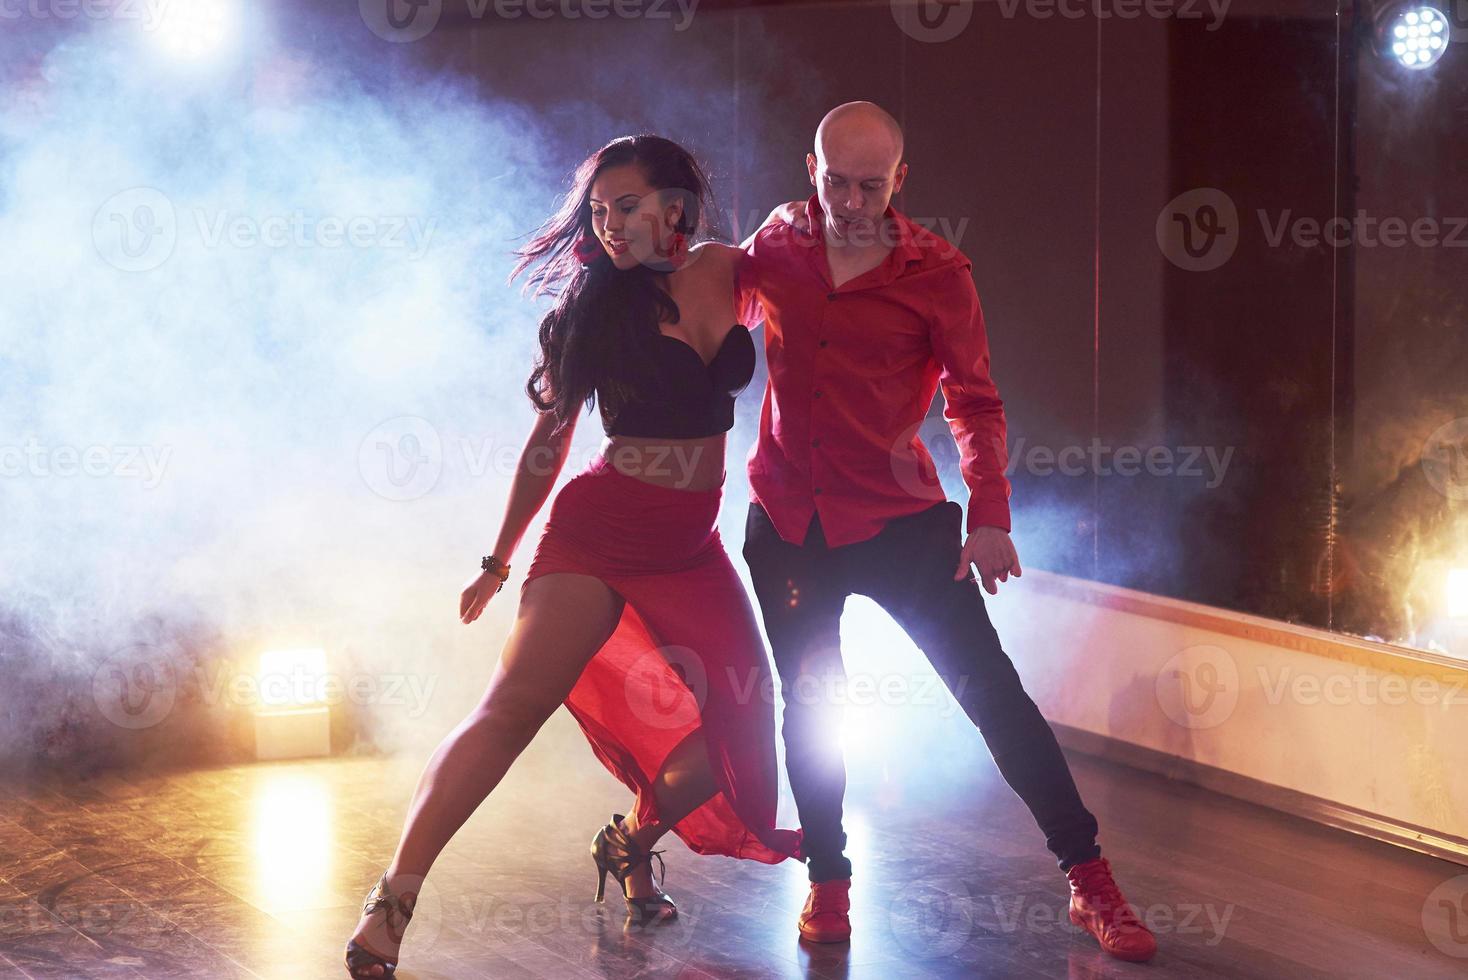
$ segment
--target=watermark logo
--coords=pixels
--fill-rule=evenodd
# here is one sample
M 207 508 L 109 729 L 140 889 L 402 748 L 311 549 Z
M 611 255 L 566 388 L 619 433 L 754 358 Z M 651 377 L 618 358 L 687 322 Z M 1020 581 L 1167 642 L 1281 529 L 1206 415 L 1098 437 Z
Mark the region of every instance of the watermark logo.
M 488 15 L 500 20 L 517 20 L 523 18 L 539 21 L 555 18 L 566 21 L 600 21 L 610 17 L 622 19 L 674 20 L 673 31 L 680 32 L 690 27 L 699 0 L 468 0 L 463 12 L 473 21 L 484 20 Z M 437 27 L 442 15 L 442 0 L 359 0 L 359 13 L 364 23 L 375 36 L 394 43 L 419 41 Z
M 629 253 L 639 264 L 659 272 L 668 273 L 689 268 L 707 252 L 706 248 L 692 249 L 685 236 L 673 230 L 679 222 L 690 225 L 701 217 L 701 203 L 696 195 L 684 188 L 666 188 L 642 198 L 637 207 L 617 229 L 618 237 L 627 239 Z
M 666 730 L 696 725 L 708 696 L 709 684 L 706 666 L 702 657 L 691 648 L 679 645 L 668 645 L 642 652 L 625 676 L 624 693 L 633 715 L 642 723 L 652 728 Z
M 975 930 L 974 901 L 967 883 L 952 876 L 928 876 L 909 883 L 889 905 L 888 912 L 892 932 L 902 950 L 915 958 L 926 959 L 950 956 L 963 947 Z
M 1189 729 L 1207 729 L 1223 724 L 1231 715 L 1237 703 L 1240 691 L 1239 671 L 1234 659 L 1225 649 L 1213 645 L 1201 644 L 1188 647 L 1169 658 L 1158 673 L 1155 682 L 1155 696 L 1164 714 L 1176 724 Z
M 144 489 L 152 490 L 162 482 L 173 450 L 173 446 L 133 445 L 45 445 L 32 435 L 22 444 L 0 444 L 0 478 L 17 478 L 23 476 L 38 478 L 107 477 L 131 479 L 140 478 Z
M 477 439 L 451 434 L 445 436 L 435 424 L 419 416 L 405 415 L 383 421 L 366 434 L 358 448 L 358 470 L 370 490 L 389 501 L 412 501 L 433 492 L 446 469 L 463 478 L 477 480 L 490 475 L 510 479 L 521 473 L 553 478 L 564 470 L 585 475 L 600 460 L 618 472 L 681 489 L 691 485 L 707 449 L 703 446 L 618 447 L 605 453 L 600 445 L 579 445 L 564 449 L 563 457 L 549 444 L 527 448 L 520 442 L 486 437 Z M 0 465 L 4 462 L 4 447 L 0 447 Z
M 440 936 L 444 924 L 445 910 L 443 898 L 438 888 L 422 875 L 402 875 L 390 878 L 389 891 L 411 912 L 411 922 L 407 922 L 395 909 L 384 909 L 369 917 L 366 929 L 357 942 L 369 949 L 388 951 L 405 944 L 421 953 L 432 950 Z
M 904 492 L 917 499 L 935 501 L 946 499 L 946 494 L 928 445 L 952 446 L 951 432 L 945 419 L 940 416 L 929 416 L 903 429 L 894 440 L 889 453 L 889 463 L 893 477 Z
M 1347 248 L 1468 248 L 1468 217 L 1376 215 L 1359 208 L 1354 215 L 1334 215 L 1323 220 L 1288 208 L 1273 213 L 1262 208 L 1255 211 L 1263 246 L 1272 249 L 1287 247 L 1306 251 Z M 1159 212 L 1154 232 L 1160 249 L 1171 263 L 1188 271 L 1213 271 L 1230 260 L 1242 238 L 1243 228 L 1235 202 L 1219 188 L 1196 188 L 1177 196 Z
M 923 43 L 941 43 L 954 39 L 966 29 L 973 16 L 973 3 L 969 0 L 891 0 L 891 11 L 897 25 L 908 37 Z
M 94 214 L 92 232 L 94 246 L 104 261 L 124 272 L 145 272 L 159 267 L 171 257 L 177 244 L 178 224 L 176 212 L 169 198 L 155 188 L 140 186 L 121 191 L 104 202 Z
M 1075 444 L 1056 448 L 1044 445 L 1028 446 L 1025 437 L 1019 437 L 1004 472 L 1011 476 L 1019 469 L 1032 476 L 1048 476 L 1057 471 L 1062 475 L 1072 477 L 1085 475 L 1135 477 L 1143 473 L 1155 477 L 1203 478 L 1205 489 L 1214 489 L 1222 484 L 1236 447 L 1195 446 L 1126 445 L 1113 447 L 1094 437 L 1088 446 Z M 1004 458 L 995 447 L 995 454 L 1000 460 Z
M 369 432 L 360 445 L 358 453 L 358 468 L 364 482 L 373 492 L 386 499 L 394 501 L 406 501 L 419 498 L 431 492 L 438 482 L 442 472 L 444 458 L 442 441 L 436 428 L 427 419 L 409 415 L 385 420 Z
M 1067 902 L 1048 895 L 1016 894 L 976 894 L 966 882 L 950 874 L 915 879 L 895 898 L 887 910 L 893 934 L 904 951 L 918 960 L 952 957 L 970 943 L 1020 934 L 1044 935 L 1058 932 L 1084 936 L 1083 928 L 1070 921 Z M 1128 902 L 1129 907 L 1145 927 L 1156 935 L 1171 934 L 1201 937 L 1203 945 L 1212 947 L 1222 943 L 1237 906 L 1195 902 L 1155 903 L 1144 906 Z
M 1407 676 L 1362 669 L 1326 673 L 1298 672 L 1287 666 L 1272 671 L 1261 665 L 1258 669 L 1258 680 L 1266 705 L 1277 706 L 1287 700 L 1292 704 L 1303 706 L 1392 706 L 1408 704 L 1445 710 L 1451 707 L 1468 707 L 1468 693 L 1462 680 L 1437 677 L 1425 674 Z
M 359 13 L 364 23 L 373 34 L 384 40 L 394 43 L 407 43 L 419 40 L 428 35 L 437 25 L 442 14 L 442 0 L 359 0 Z
M 1074 21 L 1090 17 L 1099 21 L 1151 19 L 1208 20 L 1205 30 L 1211 32 L 1218 30 L 1226 17 L 1231 0 L 1083 0 L 997 0 L 994 6 L 1004 20 L 1023 18 L 1045 21 L 1057 19 Z M 941 43 L 957 37 L 967 26 L 972 17 L 974 0 L 889 0 L 894 19 L 905 34 L 920 42 Z
M 1459 875 L 1442 883 L 1427 896 L 1421 911 L 1421 920 L 1425 934 L 1434 947 L 1448 956 L 1461 959 L 1468 959 L 1468 875 Z
M 224 659 L 194 664 L 191 669 L 176 667 L 176 650 L 138 644 L 115 651 L 93 673 L 92 694 L 100 714 L 119 727 L 137 731 L 155 726 L 166 720 L 178 702 L 180 689 L 186 688 L 190 700 L 211 709 L 252 710 L 294 706 L 370 705 L 392 708 L 416 720 L 429 710 L 439 676 L 399 670 L 341 672 L 329 669 L 310 671 L 297 662 L 278 669 L 258 669 L 253 665 Z
M 149 728 L 161 722 L 171 713 L 177 696 L 178 678 L 168 650 L 141 644 L 136 644 L 118 650 L 106 658 L 93 674 L 92 689 L 94 702 L 103 716 L 112 723 L 122 728 L 133 730 Z
M 1155 227 L 1156 240 L 1164 256 L 1176 266 L 1188 271 L 1212 271 L 1226 263 L 1237 248 L 1240 236 L 1239 218 L 1236 206 L 1230 196 L 1216 188 L 1207 187 L 1190 190 L 1172 199 L 1159 213 Z
M 152 187 L 135 187 L 113 195 L 98 208 L 93 217 L 93 241 L 100 258 L 124 272 L 145 272 L 160 267 L 173 255 L 184 232 L 193 235 L 202 249 L 337 249 L 341 248 L 403 250 L 411 262 L 422 258 L 430 247 L 437 219 L 422 220 L 418 215 L 356 215 L 308 214 L 303 208 L 262 216 L 222 209 L 190 208 L 184 221 L 168 196 Z
M 1374 215 L 1360 208 L 1353 217 L 1335 216 L 1323 221 L 1308 215 L 1296 215 L 1292 209 L 1285 209 L 1273 217 L 1263 208 L 1257 214 L 1264 239 L 1269 247 L 1277 248 L 1287 243 L 1299 249 L 1338 248 L 1397 248 L 1408 246 L 1419 248 L 1468 248 L 1468 218 L 1456 217 L 1417 216 L 1411 219 L 1398 215 Z

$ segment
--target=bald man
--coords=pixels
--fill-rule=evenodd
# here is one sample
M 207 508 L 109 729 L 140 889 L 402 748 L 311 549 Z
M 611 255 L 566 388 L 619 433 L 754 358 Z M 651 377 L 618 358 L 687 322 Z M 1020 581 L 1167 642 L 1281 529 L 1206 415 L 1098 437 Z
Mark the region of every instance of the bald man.
M 889 205 L 907 177 L 901 126 L 887 113 L 868 101 L 839 105 L 822 119 L 806 166 L 815 191 L 800 214 L 769 222 L 747 241 L 738 279 L 744 323 L 754 325 L 763 316 L 769 373 L 757 443 L 748 460 L 750 501 L 744 550 L 781 681 L 786 762 L 803 829 L 811 891 L 798 922 L 801 937 L 818 943 L 849 940 L 850 864 L 842 822 L 845 777 L 836 693 L 845 689 L 838 625 L 847 595 L 865 594 L 881 605 L 919 646 L 985 739 L 1005 780 L 1028 806 L 1070 883 L 1070 918 L 1090 931 L 1110 954 L 1135 961 L 1152 957 L 1156 941 L 1123 898 L 1096 843 L 1097 822 L 1083 804 L 1053 732 L 1027 694 L 989 619 L 973 567 L 989 593 L 1022 569 L 1009 535 L 1006 427 L 1002 401 L 989 372 L 988 339 L 967 257 Z M 969 495 L 967 512 L 946 498 L 932 460 L 917 434 L 940 383 Z

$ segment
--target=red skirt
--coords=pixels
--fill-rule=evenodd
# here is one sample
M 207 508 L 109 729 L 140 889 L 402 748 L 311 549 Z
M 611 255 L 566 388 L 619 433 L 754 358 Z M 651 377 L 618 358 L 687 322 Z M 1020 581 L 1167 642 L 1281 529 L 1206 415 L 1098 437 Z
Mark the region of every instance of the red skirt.
M 639 824 L 660 819 L 651 783 L 672 749 L 701 729 L 719 792 L 671 828 L 692 851 L 774 863 L 800 855 L 801 831 L 776 828 L 778 784 L 772 679 L 765 649 L 746 591 L 726 553 L 716 524 L 723 488 L 693 491 L 654 485 L 619 472 L 600 456 L 558 491 L 523 585 L 542 574 L 569 572 L 596 576 L 626 600 L 618 626 L 587 666 L 565 702 L 603 765 L 636 795 Z

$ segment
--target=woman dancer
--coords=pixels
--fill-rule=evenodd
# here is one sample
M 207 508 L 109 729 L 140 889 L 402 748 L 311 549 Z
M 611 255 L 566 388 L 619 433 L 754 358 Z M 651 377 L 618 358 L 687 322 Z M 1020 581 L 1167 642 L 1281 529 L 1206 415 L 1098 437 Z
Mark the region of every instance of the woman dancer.
M 540 354 L 526 389 L 540 413 L 520 461 L 494 552 L 461 597 L 461 620 L 471 624 L 504 583 L 514 549 L 560 473 L 580 409 L 596 396 L 607 437 L 597 458 L 559 491 L 521 589 L 516 621 L 482 702 L 437 748 L 418 784 L 394 859 L 370 894 L 345 955 L 349 972 L 357 977 L 391 977 L 420 883 L 449 839 L 495 786 L 558 705 L 566 704 L 604 765 L 636 795 L 627 819 L 616 813 L 591 842 L 601 900 L 607 873 L 621 885 L 630 913 L 641 919 L 670 917 L 677 908 L 651 877 L 652 844 L 671 829 L 694 851 L 775 863 L 799 854 L 800 831 L 775 828 L 778 778 L 769 664 L 747 594 L 724 549 L 716 523 L 724 479 L 725 434 L 733 425 L 733 398 L 751 380 L 754 342 L 734 314 L 738 249 L 707 242 L 690 248 L 706 208 L 709 190 L 701 168 L 681 146 L 660 137 L 643 135 L 616 139 L 583 162 L 560 209 L 522 250 L 511 279 L 531 269 L 527 284 L 557 297 L 539 328 Z

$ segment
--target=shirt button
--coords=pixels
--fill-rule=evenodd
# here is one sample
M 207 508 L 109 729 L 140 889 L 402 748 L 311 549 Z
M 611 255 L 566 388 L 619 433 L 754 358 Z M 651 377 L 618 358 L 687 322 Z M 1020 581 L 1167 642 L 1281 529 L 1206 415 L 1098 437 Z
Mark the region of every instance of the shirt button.
M 820 390 L 815 390 L 813 394 L 814 398 L 820 398 L 822 394 Z
M 833 292 L 828 293 L 828 300 L 835 300 L 837 297 L 837 293 Z
M 812 441 L 812 446 L 817 448 L 820 444 L 821 440 L 818 438 L 814 438 Z
M 821 494 L 821 488 L 816 487 L 818 488 L 814 488 L 813 492 L 816 496 L 817 495 Z
M 818 346 L 821 348 L 825 348 L 829 342 L 827 340 L 820 340 Z

